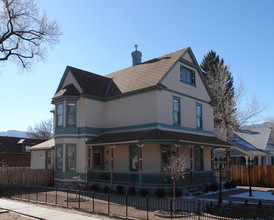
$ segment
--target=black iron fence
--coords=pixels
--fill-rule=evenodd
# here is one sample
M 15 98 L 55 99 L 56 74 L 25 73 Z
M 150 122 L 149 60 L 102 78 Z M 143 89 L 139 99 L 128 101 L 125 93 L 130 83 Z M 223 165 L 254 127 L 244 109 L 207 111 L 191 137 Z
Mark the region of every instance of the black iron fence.
M 219 205 L 215 202 L 204 201 L 200 201 L 196 199 L 192 199 L 176 198 L 176 200 L 172 200 L 171 198 L 161 198 L 149 196 L 144 197 L 119 194 L 115 193 L 104 193 L 91 191 L 77 190 L 69 188 L 63 188 L 22 186 L 3 186 L 2 184 L 0 192 L 2 197 L 4 196 L 19 200 L 68 208 L 71 208 L 91 213 L 124 218 L 143 219 L 172 219 L 176 217 L 183 217 L 186 219 L 213 219 L 219 216 L 226 218 L 239 219 L 245 218 L 256 219 L 274 219 L 274 212 L 273 207 L 269 205 L 260 204 L 231 204 L 233 203 Z

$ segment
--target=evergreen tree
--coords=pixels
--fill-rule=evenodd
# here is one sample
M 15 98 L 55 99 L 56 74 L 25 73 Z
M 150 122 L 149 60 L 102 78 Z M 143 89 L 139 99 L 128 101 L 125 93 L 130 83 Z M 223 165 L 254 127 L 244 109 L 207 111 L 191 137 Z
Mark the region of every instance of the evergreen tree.
M 233 83 L 233 78 L 230 71 L 230 68 L 224 64 L 224 60 L 219 57 L 215 52 L 211 50 L 211 51 L 206 54 L 203 59 L 200 65 L 203 74 L 214 97 L 216 101 L 216 105 L 214 107 L 214 124 L 215 128 L 221 129 L 225 130 L 225 139 L 227 140 L 232 131 L 237 128 L 236 111 L 236 104 L 234 98 L 235 93 Z

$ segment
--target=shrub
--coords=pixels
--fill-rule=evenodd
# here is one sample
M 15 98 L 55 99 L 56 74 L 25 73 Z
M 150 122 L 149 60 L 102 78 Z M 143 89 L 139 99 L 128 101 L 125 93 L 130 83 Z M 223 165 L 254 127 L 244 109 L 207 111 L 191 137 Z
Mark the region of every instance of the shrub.
M 111 190 L 110 189 L 108 186 L 104 186 L 103 188 L 103 192 L 106 193 L 107 193 Z
M 266 185 L 266 184 L 262 179 L 258 182 L 257 186 L 261 187 L 265 187 Z
M 143 197 L 146 197 L 144 196 L 149 195 L 149 191 L 147 189 L 143 188 L 141 189 L 140 190 L 139 195 Z
M 217 191 L 219 187 L 217 183 L 215 182 L 213 182 L 210 186 L 210 191 Z
M 210 185 L 204 184 L 203 184 L 201 188 L 202 192 L 204 193 L 208 193 L 209 189 L 210 189 L 209 186 Z
M 92 184 L 94 185 L 91 185 L 90 190 L 93 191 L 97 191 L 101 188 L 96 184 Z
M 242 180 L 241 179 L 237 179 L 236 182 L 236 184 L 237 186 L 242 185 Z
M 123 194 L 124 190 L 124 187 L 120 185 L 117 185 L 116 188 L 117 193 L 122 194 Z
M 155 192 L 155 194 L 156 196 L 161 198 L 165 197 L 166 193 L 166 191 L 164 189 L 160 188 L 158 188 Z
M 175 193 L 176 197 L 179 197 L 183 195 L 183 194 L 181 189 L 175 188 Z
M 130 187 L 128 189 L 128 194 L 131 195 L 136 195 L 136 190 L 134 186 Z
M 231 180 L 231 188 L 236 188 L 237 185 L 237 181 L 233 180 Z
M 231 189 L 231 182 L 230 181 L 226 181 L 224 185 L 224 188 L 227 189 Z

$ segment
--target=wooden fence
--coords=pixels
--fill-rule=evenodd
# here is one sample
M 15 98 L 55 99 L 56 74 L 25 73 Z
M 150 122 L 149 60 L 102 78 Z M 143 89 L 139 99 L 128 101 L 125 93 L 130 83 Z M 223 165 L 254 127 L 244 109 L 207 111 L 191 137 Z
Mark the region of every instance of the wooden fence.
M 265 186 L 270 187 L 274 187 L 274 166 L 253 166 L 250 171 L 251 171 L 251 185 L 253 186 L 257 186 L 265 184 Z M 232 179 L 235 180 L 241 179 L 242 185 L 249 185 L 249 173 L 248 168 L 247 166 L 239 165 L 232 165 L 231 168 Z
M 27 167 L 8 167 L 4 168 L 0 168 L 0 184 L 3 185 L 20 185 L 39 186 L 53 186 L 54 180 L 54 171 L 51 169 L 31 169 Z

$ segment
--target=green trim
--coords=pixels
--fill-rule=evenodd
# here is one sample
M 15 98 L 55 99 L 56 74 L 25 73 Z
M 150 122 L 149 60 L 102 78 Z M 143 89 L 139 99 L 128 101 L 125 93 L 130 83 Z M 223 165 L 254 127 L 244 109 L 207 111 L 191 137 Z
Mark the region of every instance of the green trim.
M 76 127 L 77 125 L 77 101 L 66 101 L 66 112 L 65 110 L 66 114 L 65 116 L 66 122 L 65 121 L 66 127 Z M 74 124 L 70 125 L 68 123 L 68 115 L 69 117 L 68 112 L 68 105 L 70 104 L 74 104 L 75 106 Z
M 63 128 L 64 127 L 64 103 L 62 102 L 58 103 L 55 105 L 56 110 L 55 117 L 55 124 L 56 126 L 54 127 L 59 128 Z M 62 116 L 62 125 L 58 125 L 58 106 L 62 106 L 61 105 L 63 106 L 62 109 L 63 107 Z
M 66 138 L 64 137 L 73 138 L 78 138 L 93 137 L 105 132 L 121 131 L 126 131 L 138 129 L 144 129 L 151 128 L 151 129 L 155 128 L 159 128 L 159 127 L 171 129 L 185 131 L 198 133 L 209 134 L 214 134 L 214 132 L 212 131 L 198 129 L 194 128 L 184 127 L 179 125 L 175 125 L 163 123 L 150 123 L 146 124 L 142 124 L 136 125 L 125 126 L 110 128 L 103 129 L 103 128 L 86 127 L 74 128 L 61 128 L 63 129 L 57 128 L 55 131 L 56 138 Z M 87 135 L 89 134 L 95 134 L 93 135 Z M 74 136 L 69 136 L 71 135 L 76 135 Z M 84 135 L 82 136 L 78 137 L 80 136 L 78 135 Z
M 62 136 L 58 136 L 56 137 L 55 135 L 54 139 L 62 139 L 66 138 L 77 139 L 86 138 L 90 139 L 95 137 L 97 136 L 92 135 L 78 136 L 72 136 L 66 135 L 68 136 L 64 136 L 60 135 Z
M 56 172 L 62 172 L 63 170 L 63 157 L 64 159 L 63 150 L 63 145 L 61 144 L 59 144 L 55 146 L 55 159 L 54 168 Z M 62 152 L 61 154 L 62 156 L 62 168 L 61 169 L 57 169 L 57 152 L 58 148 L 61 148 Z
M 172 100 L 173 108 L 173 112 L 172 110 L 173 116 L 172 114 L 173 121 L 173 125 L 176 126 L 180 126 L 181 124 L 181 101 L 179 97 L 174 97 L 173 95 L 173 102 Z M 179 108 L 178 111 L 179 112 L 175 111 L 174 106 L 175 101 L 178 101 Z M 178 114 L 178 121 L 177 123 L 174 119 L 174 113 L 179 113 Z
M 65 171 L 68 172 L 76 172 L 77 164 L 77 148 L 76 144 L 65 144 Z M 74 150 L 75 155 L 74 161 L 75 165 L 74 163 L 74 170 L 69 170 L 68 167 L 68 147 L 71 146 L 75 149 Z
M 200 104 L 196 103 L 196 128 L 202 130 L 203 130 L 203 108 L 202 104 Z M 200 107 L 201 115 L 200 126 L 199 128 L 197 122 L 198 116 L 197 107 Z
M 196 78 L 195 71 L 190 69 L 191 68 L 188 68 L 182 65 L 180 65 L 180 80 L 181 82 L 194 87 L 198 87 L 196 85 Z M 182 77 L 182 69 L 184 69 L 193 74 L 194 74 L 194 84 L 189 83 L 183 80 Z

